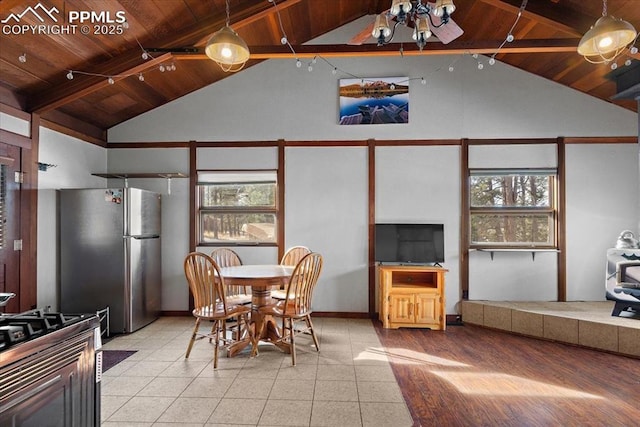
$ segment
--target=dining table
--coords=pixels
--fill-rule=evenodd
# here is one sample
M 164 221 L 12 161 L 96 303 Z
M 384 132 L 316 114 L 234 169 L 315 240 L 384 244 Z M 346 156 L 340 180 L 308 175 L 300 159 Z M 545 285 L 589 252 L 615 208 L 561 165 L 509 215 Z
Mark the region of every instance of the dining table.
M 273 303 L 271 296 L 271 290 L 286 285 L 294 270 L 294 266 L 287 266 L 278 264 L 248 265 L 229 266 L 221 268 L 220 273 L 224 279 L 226 285 L 251 287 L 252 291 L 251 314 L 250 322 L 254 332 L 258 340 L 270 342 L 288 354 L 291 350 L 287 343 L 281 341 L 282 335 L 274 319 L 270 316 L 266 316 L 259 311 L 260 308 Z M 251 344 L 250 340 L 242 340 L 231 347 L 228 354 L 230 358 Z

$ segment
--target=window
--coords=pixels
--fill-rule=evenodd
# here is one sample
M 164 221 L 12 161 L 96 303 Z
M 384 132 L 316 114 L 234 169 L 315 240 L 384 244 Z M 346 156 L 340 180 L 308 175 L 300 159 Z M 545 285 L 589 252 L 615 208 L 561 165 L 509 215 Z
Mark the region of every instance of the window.
M 470 239 L 471 247 L 540 248 L 556 248 L 556 175 L 555 170 L 493 170 L 472 170 L 470 178 Z
M 277 180 L 276 171 L 226 171 L 222 172 L 198 172 L 198 208 L 199 246 L 237 244 L 277 244 L 277 219 L 278 215 L 277 196 Z

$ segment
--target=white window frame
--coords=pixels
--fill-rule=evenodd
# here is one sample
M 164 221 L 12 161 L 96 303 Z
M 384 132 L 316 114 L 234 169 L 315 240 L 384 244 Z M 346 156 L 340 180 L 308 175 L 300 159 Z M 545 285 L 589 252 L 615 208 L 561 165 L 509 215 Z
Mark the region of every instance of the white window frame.
M 470 249 L 557 249 L 558 235 L 558 183 L 557 170 L 553 168 L 543 169 L 512 168 L 508 169 L 487 169 L 475 168 L 469 170 L 468 192 L 469 196 L 469 220 L 468 224 L 469 244 Z M 548 206 L 472 206 L 472 178 L 478 176 L 489 177 L 512 176 L 514 175 L 531 176 L 542 176 L 549 177 Z M 549 239 L 545 242 L 531 242 L 503 241 L 499 242 L 473 241 L 472 225 L 474 218 L 480 215 L 513 216 L 546 216 L 549 223 Z
M 198 246 L 278 246 L 278 240 L 279 210 L 277 170 L 207 170 L 198 172 L 198 180 L 196 190 L 196 216 Z M 218 215 L 228 215 L 265 214 L 274 216 L 272 240 L 248 239 L 243 238 L 233 239 L 221 239 L 213 241 L 204 237 L 204 217 L 211 214 Z M 207 185 L 224 184 L 261 183 L 272 183 L 275 187 L 275 200 L 274 205 L 262 206 L 203 206 L 204 191 Z M 246 230 L 242 229 L 243 236 Z

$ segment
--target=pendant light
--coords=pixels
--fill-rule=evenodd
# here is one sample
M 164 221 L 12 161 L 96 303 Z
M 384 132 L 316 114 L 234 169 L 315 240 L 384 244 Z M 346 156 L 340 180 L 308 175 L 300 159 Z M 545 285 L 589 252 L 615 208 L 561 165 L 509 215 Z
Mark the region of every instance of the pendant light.
M 235 72 L 240 71 L 248 60 L 250 55 L 249 48 L 242 38 L 229 26 L 230 21 L 229 16 L 229 1 L 225 0 L 226 8 L 226 25 L 212 35 L 208 41 L 205 50 L 206 55 L 218 64 L 224 72 Z
M 626 49 L 628 45 L 636 39 L 637 33 L 634 27 L 626 21 L 612 17 L 607 15 L 607 1 L 603 0 L 603 14 L 582 38 L 579 43 L 577 51 L 581 55 L 589 62 L 597 64 L 611 62 Z
M 372 31 L 372 36 L 376 38 L 378 46 L 386 45 L 392 41 L 398 25 L 406 25 L 409 23 L 413 23 L 414 30 L 412 36 L 421 51 L 425 47 L 427 40 L 432 35 L 431 28 L 439 28 L 450 22 L 450 16 L 456 9 L 453 0 L 435 0 L 435 3 L 425 2 L 418 0 L 393 0 L 388 12 L 383 13 L 377 16 Z M 389 24 L 389 17 L 395 17 L 395 23 L 392 28 Z M 438 25 L 433 22 L 432 15 L 440 18 Z

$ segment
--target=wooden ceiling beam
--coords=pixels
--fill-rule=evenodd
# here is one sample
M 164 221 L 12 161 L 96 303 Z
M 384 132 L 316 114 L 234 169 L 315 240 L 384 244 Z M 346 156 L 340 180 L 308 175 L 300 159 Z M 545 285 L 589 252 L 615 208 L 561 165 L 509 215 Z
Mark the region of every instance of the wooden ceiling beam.
M 576 10 L 569 9 L 557 3 L 540 1 L 529 1 L 522 15 L 527 18 L 560 30 L 570 35 L 580 37 L 587 31 L 597 18 L 574 11 Z M 497 8 L 516 14 L 519 12 L 522 2 L 521 0 L 479 0 L 482 2 Z
M 446 45 L 439 43 L 429 43 L 421 52 L 416 45 L 405 44 L 400 53 L 400 44 L 390 44 L 379 47 L 375 44 L 357 45 L 303 45 L 293 46 L 294 53 L 286 46 L 250 46 L 250 58 L 254 60 L 300 58 L 313 58 L 314 56 L 331 57 L 403 56 L 433 55 L 478 54 L 494 54 L 502 41 L 460 41 L 456 40 Z M 579 39 L 525 39 L 515 41 L 506 45 L 500 49 L 500 54 L 575 52 Z M 184 60 L 210 60 L 200 48 L 198 51 L 193 53 L 177 52 L 172 53 L 175 59 Z
M 236 31 L 240 28 L 247 26 L 276 13 L 276 9 L 272 6 L 265 9 L 257 10 L 255 6 L 250 10 L 248 14 L 243 10 L 243 16 L 238 16 L 234 19 L 231 20 L 231 27 Z M 220 28 L 222 24 L 210 27 L 207 34 L 196 42 L 193 44 L 196 46 L 203 46 L 211 35 Z M 282 12 L 292 6 L 301 2 L 303 0 L 288 0 L 284 1 L 280 1 L 277 5 L 278 10 Z
M 3 17 L 8 12 L 14 8 L 18 6 L 24 6 L 24 0 L 4 0 L 0 2 L 0 13 Z
M 165 54 L 141 63 L 141 49 L 134 48 L 102 64 L 99 69 L 93 71 L 97 76 L 89 75 L 70 80 L 56 86 L 51 90 L 33 97 L 34 102 L 27 106 L 28 111 L 41 114 L 53 110 L 103 88 L 108 85 L 106 77 L 113 76 L 114 81 L 152 68 L 171 58 L 171 54 Z M 197 41 L 209 36 L 217 29 L 224 25 L 225 19 L 217 14 L 190 26 L 182 32 L 175 33 L 159 41 L 158 45 L 164 47 L 193 46 Z M 235 29 L 249 25 L 269 14 L 275 13 L 275 9 L 269 2 L 261 3 L 245 9 L 230 17 Z M 283 10 L 300 2 L 302 0 L 286 0 L 278 4 L 278 9 Z
M 111 76 L 114 82 L 145 71 L 158 65 L 168 60 L 173 56 L 169 53 L 164 54 L 148 60 L 140 64 L 140 59 L 136 57 L 134 62 L 128 57 L 121 63 L 105 65 L 99 76 L 93 75 L 82 75 L 81 71 L 76 74 L 74 79 L 65 84 L 59 86 L 60 89 L 53 91 L 47 96 L 44 95 L 36 97 L 36 102 L 29 106 L 29 111 L 38 114 L 42 114 L 60 107 L 110 85 L 107 77 Z M 137 63 L 133 66 L 132 62 Z

